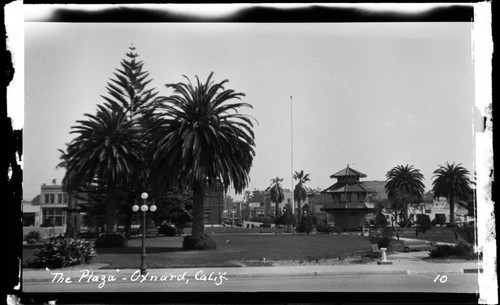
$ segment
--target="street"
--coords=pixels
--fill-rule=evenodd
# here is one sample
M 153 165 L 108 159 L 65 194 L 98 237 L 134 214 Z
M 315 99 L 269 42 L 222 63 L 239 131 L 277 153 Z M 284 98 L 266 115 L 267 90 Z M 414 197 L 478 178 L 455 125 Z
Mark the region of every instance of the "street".
M 134 281 L 97 281 L 93 282 L 85 280 L 72 282 L 30 281 L 24 283 L 22 288 L 24 292 L 125 292 L 220 292 L 224 291 L 231 292 L 284 292 L 288 291 L 303 292 L 409 292 L 416 293 L 420 292 L 447 293 L 475 293 L 478 289 L 477 274 L 450 273 L 441 275 L 423 274 L 407 275 L 403 274 L 387 275 L 354 275 L 320 276 L 263 277 L 238 277 L 223 279 L 214 277 L 210 279 L 201 277 L 193 277 L 179 280 L 157 281 L 146 280 L 141 283 L 139 278 Z

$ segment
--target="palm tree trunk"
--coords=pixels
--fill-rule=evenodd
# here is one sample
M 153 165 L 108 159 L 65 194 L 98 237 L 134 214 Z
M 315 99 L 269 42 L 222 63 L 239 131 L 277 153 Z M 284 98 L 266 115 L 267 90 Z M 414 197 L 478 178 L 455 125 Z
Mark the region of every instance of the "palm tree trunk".
M 450 222 L 451 224 L 455 223 L 455 217 L 454 213 L 455 207 L 455 202 L 454 197 L 455 196 L 451 195 L 449 197 L 450 216 Z
M 204 237 L 204 204 L 205 194 L 203 189 L 200 183 L 194 183 L 192 184 L 193 190 L 193 215 L 192 236 L 202 238 Z
M 298 219 L 297 217 L 298 221 L 298 225 L 300 225 L 301 217 L 301 203 L 300 196 L 297 201 L 297 205 Z
M 111 232 L 115 230 L 116 220 L 116 216 L 117 204 L 116 199 L 117 195 L 117 191 L 116 187 L 112 182 L 108 187 L 107 201 L 106 208 L 106 232 Z
M 68 237 L 73 238 L 75 234 L 75 230 L 74 229 L 75 225 L 74 216 L 74 205 L 71 194 L 72 193 L 68 192 L 68 204 L 66 225 L 66 229 L 65 236 Z
M 125 235 L 127 240 L 131 239 L 131 230 L 132 216 L 132 212 L 131 208 L 125 208 Z

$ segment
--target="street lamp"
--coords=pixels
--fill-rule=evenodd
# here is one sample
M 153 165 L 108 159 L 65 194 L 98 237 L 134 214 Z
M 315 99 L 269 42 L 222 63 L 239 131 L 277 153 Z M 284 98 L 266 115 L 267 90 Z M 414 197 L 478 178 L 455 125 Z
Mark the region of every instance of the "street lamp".
M 145 261 L 146 253 L 145 243 L 146 231 L 146 213 L 148 210 L 148 208 L 151 212 L 155 212 L 157 208 L 153 201 L 152 205 L 148 207 L 147 202 L 148 195 L 145 191 L 141 195 L 142 200 L 143 198 L 143 204 L 139 207 L 136 200 L 136 202 L 132 208 L 133 212 L 137 212 L 137 211 L 141 210 L 143 215 L 142 224 L 143 231 L 142 234 L 142 241 L 141 264 L 140 269 L 141 275 L 147 274 L 146 273 Z

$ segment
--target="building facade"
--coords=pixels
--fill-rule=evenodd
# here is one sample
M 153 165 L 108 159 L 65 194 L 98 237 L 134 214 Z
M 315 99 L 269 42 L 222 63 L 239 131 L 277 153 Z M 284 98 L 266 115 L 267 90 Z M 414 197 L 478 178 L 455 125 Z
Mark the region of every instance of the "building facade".
M 335 227 L 344 231 L 356 230 L 365 226 L 366 220 L 365 215 L 371 212 L 374 208 L 373 204 L 368 202 L 369 195 L 375 195 L 376 191 L 372 189 L 359 180 L 361 178 L 366 177 L 366 175 L 349 167 L 349 164 L 346 168 L 330 176 L 330 178 L 336 178 L 337 182 L 320 193 L 330 195 L 332 199 L 330 203 L 325 205 L 321 210 L 332 215 Z
M 225 207 L 225 191 L 223 185 L 220 183 L 212 187 L 207 191 L 205 195 L 204 210 L 204 223 L 209 225 L 222 224 L 223 218 L 223 214 Z

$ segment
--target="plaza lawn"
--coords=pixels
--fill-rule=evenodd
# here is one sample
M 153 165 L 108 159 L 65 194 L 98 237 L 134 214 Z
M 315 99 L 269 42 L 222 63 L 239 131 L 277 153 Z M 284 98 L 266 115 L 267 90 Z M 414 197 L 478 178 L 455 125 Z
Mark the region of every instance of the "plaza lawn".
M 235 267 L 242 265 L 238 262 L 259 261 L 264 259 L 268 262 L 283 260 L 309 260 L 335 258 L 339 256 L 345 256 L 353 252 L 368 249 L 370 244 L 368 237 L 343 235 L 274 235 L 257 235 L 209 235 L 217 244 L 217 249 L 204 251 L 182 251 L 182 245 L 183 237 L 152 237 L 146 239 L 147 252 L 146 263 L 148 268 L 195 267 Z M 141 238 L 128 240 L 128 247 L 122 248 L 97 249 L 97 255 L 91 262 L 108 264 L 105 268 L 136 268 L 140 267 Z M 26 250 L 24 255 L 31 255 Z

